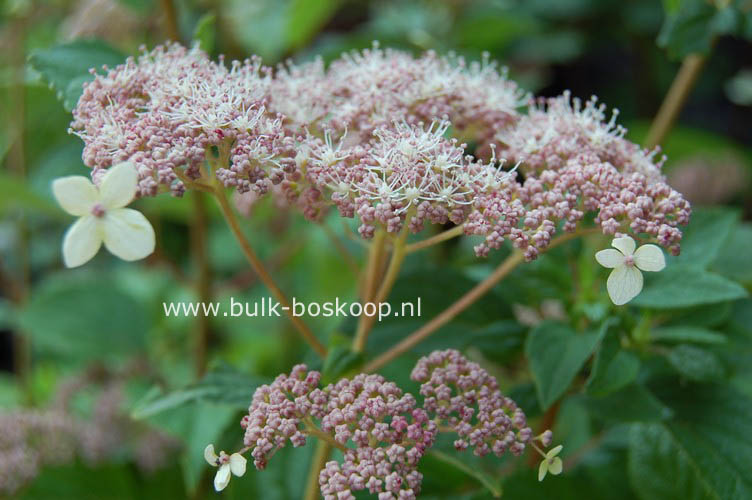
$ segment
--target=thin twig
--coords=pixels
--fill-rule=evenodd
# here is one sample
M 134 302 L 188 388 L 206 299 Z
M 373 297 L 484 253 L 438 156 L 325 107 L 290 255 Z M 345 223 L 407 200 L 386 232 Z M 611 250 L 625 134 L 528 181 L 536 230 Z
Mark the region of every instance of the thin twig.
M 645 140 L 645 147 L 651 149 L 663 142 L 673 125 L 680 112 L 702 69 L 707 58 L 705 54 L 691 54 L 685 57 L 679 70 L 655 117 Z
M 291 303 L 270 275 L 244 235 L 236 217 L 226 198 L 222 186 L 217 185 L 215 189 L 214 194 L 223 215 L 240 246 L 249 263 L 261 280 L 271 292 L 280 304 L 292 323 L 301 335 L 320 357 L 326 357 L 327 349 L 316 337 L 306 324 L 298 317 L 293 314 Z
M 406 249 L 406 253 L 409 254 L 448 240 L 463 234 L 463 226 L 460 225 L 418 242 L 407 245 Z
M 162 0 L 162 7 L 165 17 L 165 30 L 169 39 L 175 41 L 180 41 L 180 35 L 178 26 L 176 9 L 173 0 Z
M 199 301 L 203 303 L 211 303 L 211 272 L 208 259 L 207 239 L 208 219 L 205 202 L 205 194 L 196 190 L 192 194 L 193 202 L 193 216 L 191 220 L 191 253 L 197 269 L 197 275 L 195 285 Z M 210 323 L 207 315 L 198 315 L 196 327 L 195 350 L 195 371 L 198 378 L 205 373 L 208 359 L 208 346 L 210 334 Z
M 367 373 L 376 371 L 427 338 L 433 333 L 453 319 L 475 302 L 492 288 L 515 268 L 525 260 L 522 252 L 514 251 L 484 280 L 478 284 L 440 314 L 382 354 L 365 365 L 363 372 Z M 551 249 L 578 236 L 597 231 L 600 228 L 589 228 L 561 235 L 553 239 L 548 248 Z
M 392 254 L 387 271 L 375 296 L 370 301 L 378 305 L 386 300 L 398 276 L 405 258 L 406 241 L 409 230 L 408 225 L 406 222 L 399 236 L 393 243 L 393 247 Z M 357 352 L 362 352 L 365 348 L 368 336 L 376 319 L 376 315 L 367 315 L 364 311 L 361 315 L 353 344 L 353 350 Z
M 331 444 L 323 440 L 319 440 L 310 466 L 304 494 L 304 500 L 317 500 L 320 495 L 319 476 L 320 472 L 325 466 L 330 454 L 332 448 Z

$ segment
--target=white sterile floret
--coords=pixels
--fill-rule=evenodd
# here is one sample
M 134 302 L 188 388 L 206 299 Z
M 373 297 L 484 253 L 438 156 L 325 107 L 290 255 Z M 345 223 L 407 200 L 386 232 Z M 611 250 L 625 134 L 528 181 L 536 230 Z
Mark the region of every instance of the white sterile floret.
M 246 469 L 247 459 L 238 453 L 234 453 L 228 456 L 223 450 L 218 456 L 215 452 L 213 444 L 208 444 L 204 451 L 204 458 L 209 464 L 218 468 L 214 481 L 214 486 L 216 491 L 222 491 L 229 483 L 232 474 L 238 477 L 244 476 Z
M 110 168 L 104 176 L 99 187 L 95 186 L 86 176 L 70 176 L 56 179 L 52 186 L 54 196 L 65 211 L 80 218 L 66 232 L 63 243 L 63 256 L 66 267 L 77 267 L 87 262 L 96 254 L 103 243 L 112 254 L 126 261 L 142 259 L 154 251 L 155 243 L 154 230 L 146 218 L 138 211 L 124 207 L 132 201 L 136 194 L 138 186 L 138 173 L 133 165 L 126 162 Z
M 563 464 L 561 458 L 557 456 L 564 446 L 558 445 L 547 452 L 539 467 L 538 476 L 539 481 L 542 481 L 548 472 L 553 475 L 557 475 L 561 473 L 563 468 Z
M 613 269 L 607 280 L 607 289 L 612 302 L 617 305 L 624 305 L 639 294 L 643 286 L 643 279 L 641 271 L 650 271 L 654 272 L 662 270 L 665 266 L 665 260 L 662 250 L 656 245 L 648 244 L 641 246 L 635 250 L 636 246 L 635 241 L 628 236 L 613 239 L 612 244 L 616 249 L 605 249 L 596 253 L 595 258 L 602 266 Z

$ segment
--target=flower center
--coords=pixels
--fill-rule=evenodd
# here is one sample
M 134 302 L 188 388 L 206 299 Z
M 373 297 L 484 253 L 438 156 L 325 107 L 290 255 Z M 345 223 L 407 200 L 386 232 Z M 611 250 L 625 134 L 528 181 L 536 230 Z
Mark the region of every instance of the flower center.
M 631 255 L 627 255 L 624 259 L 624 264 L 627 266 L 634 266 L 634 257 Z
M 93 216 L 100 218 L 104 216 L 106 212 L 104 207 L 99 203 L 97 203 L 92 207 L 91 212 Z

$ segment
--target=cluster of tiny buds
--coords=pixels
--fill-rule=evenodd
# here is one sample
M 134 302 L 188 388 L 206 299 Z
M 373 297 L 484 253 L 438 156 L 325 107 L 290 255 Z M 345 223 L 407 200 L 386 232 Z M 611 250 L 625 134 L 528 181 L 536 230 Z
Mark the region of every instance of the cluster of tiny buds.
M 485 56 L 481 62 L 467 63 L 461 58 L 428 52 L 419 57 L 400 51 L 375 47 L 359 52 L 346 53 L 326 67 L 320 59 L 299 65 L 288 63 L 274 70 L 263 66 L 258 58 L 232 62 L 212 61 L 200 49 L 168 44 L 134 58 L 87 83 L 75 110 L 71 130 L 85 140 L 84 160 L 97 180 L 111 166 L 127 160 L 139 169 L 139 196 L 170 190 L 177 196 L 206 174 L 205 161 L 221 183 L 242 193 L 280 197 L 310 220 L 319 220 L 334 206 L 342 217 L 360 218 L 359 234 L 370 239 L 377 230 L 420 232 L 426 223 L 462 225 L 465 234 L 484 238 L 474 249 L 482 257 L 508 240 L 531 260 L 545 250 L 557 231 L 573 231 L 590 211 L 605 235 L 638 234 L 678 253 L 681 233 L 677 226 L 689 221 L 689 203 L 663 181 L 657 151 L 645 151 L 625 138 L 626 132 L 595 98 L 583 103 L 567 94 L 551 99 L 533 100 Z M 516 173 L 503 166 L 519 165 Z
M 434 444 L 439 432 L 456 433 L 455 448 L 460 451 L 472 446 L 476 455 L 483 456 L 491 452 L 500 457 L 506 450 L 518 456 L 533 437 L 524 414 L 512 400 L 502 395 L 494 378 L 478 365 L 464 358 L 457 350 L 435 352 L 419 360 L 412 374 L 414 380 L 421 382 L 422 405 L 413 396 L 377 374 L 359 374 L 319 388 L 320 374 L 302 365 L 295 366 L 289 374 L 280 375 L 270 384 L 256 388 L 248 413 L 240 422 L 244 432 L 244 450 L 250 450 L 257 469 L 264 469 L 275 452 L 289 442 L 295 447 L 303 446 L 311 434 L 342 450 L 343 460 L 327 462 L 319 475 L 319 485 L 325 500 L 353 499 L 355 492 L 365 490 L 383 500 L 416 498 L 423 478 L 418 469 L 419 461 Z M 548 430 L 536 438 L 546 447 L 551 444 L 552 433 Z
M 496 379 L 477 364 L 468 360 L 455 350 L 436 351 L 419 360 L 411 375 L 411 379 L 421 383 L 420 393 L 424 398 L 424 407 L 439 424 L 455 432 L 459 438 L 454 442 L 456 450 L 464 450 L 471 446 L 476 455 L 484 456 L 491 452 L 500 457 L 507 450 L 518 457 L 532 437 L 532 429 L 528 427 L 525 415 L 513 400 L 501 394 Z
M 147 473 L 160 469 L 169 464 L 169 459 L 179 446 L 177 439 L 133 421 L 126 414 L 123 408 L 123 387 L 120 381 L 106 382 L 94 402 L 91 418 L 81 418 L 69 409 L 71 399 L 83 389 L 89 389 L 92 384 L 90 373 L 64 380 L 59 386 L 54 404 L 49 408 L 34 410 L 21 410 L 0 414 L 0 427 L 4 430 L 0 435 L 0 495 L 13 496 L 17 491 L 36 477 L 44 467 L 70 464 L 78 457 L 92 467 L 114 457 L 123 458 L 125 451 L 129 452 L 138 468 Z

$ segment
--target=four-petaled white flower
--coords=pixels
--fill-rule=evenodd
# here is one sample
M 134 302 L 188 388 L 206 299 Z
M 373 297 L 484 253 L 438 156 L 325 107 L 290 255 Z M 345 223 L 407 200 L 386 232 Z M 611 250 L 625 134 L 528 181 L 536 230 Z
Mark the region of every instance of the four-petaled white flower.
M 103 243 L 110 252 L 123 260 L 130 261 L 141 259 L 152 253 L 155 246 L 155 237 L 153 228 L 146 218 L 136 210 L 125 208 L 135 197 L 138 185 L 138 173 L 133 165 L 126 162 L 110 168 L 103 177 L 99 187 L 95 186 L 86 176 L 70 176 L 57 179 L 52 184 L 54 196 L 65 211 L 80 218 L 66 231 L 63 243 L 63 252 L 64 262 L 67 267 L 77 267 L 87 262 L 96 254 Z
M 562 459 L 557 456 L 562 449 L 564 445 L 558 445 L 547 452 L 539 467 L 538 476 L 539 481 L 542 481 L 549 472 L 553 475 L 561 474 L 563 467 Z
M 216 491 L 222 491 L 228 484 L 231 477 L 231 473 L 239 477 L 243 476 L 246 471 L 246 458 L 238 453 L 233 453 L 232 455 L 228 455 L 222 450 L 218 456 L 215 452 L 213 444 L 208 444 L 204 451 L 204 457 L 209 464 L 219 468 L 215 476 L 214 485 Z
M 607 280 L 607 289 L 612 302 L 617 305 L 624 305 L 639 294 L 643 286 L 643 279 L 641 271 L 661 271 L 665 266 L 665 260 L 663 252 L 658 246 L 651 244 L 643 245 L 636 249 L 635 241 L 629 235 L 613 239 L 612 244 L 617 250 L 611 249 L 601 250 L 594 255 L 596 259 L 602 266 L 613 269 Z

